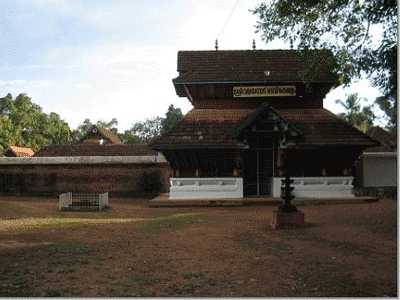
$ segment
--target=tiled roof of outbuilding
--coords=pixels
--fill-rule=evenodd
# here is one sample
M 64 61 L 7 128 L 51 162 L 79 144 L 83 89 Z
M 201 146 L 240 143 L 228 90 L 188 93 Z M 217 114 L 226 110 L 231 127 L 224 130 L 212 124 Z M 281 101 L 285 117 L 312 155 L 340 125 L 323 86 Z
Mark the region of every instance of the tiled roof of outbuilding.
M 111 141 L 112 143 L 117 144 L 121 144 L 122 142 L 118 136 L 111 131 L 105 128 L 99 127 L 97 125 L 97 129 L 98 129 L 100 134 L 105 138 Z
M 34 151 L 30 148 L 28 147 L 10 146 L 7 152 L 11 152 L 12 155 L 16 157 L 30 157 L 34 155 Z
M 152 146 L 156 149 L 180 147 L 213 146 L 217 147 L 238 146 L 242 145 L 240 141 L 236 138 L 235 132 L 238 127 L 254 109 L 192 109 L 184 118 L 171 132 L 161 137 L 154 142 Z M 303 134 L 298 142 L 299 147 L 316 146 L 345 145 L 362 146 L 375 146 L 376 142 L 335 115 L 327 110 L 320 108 L 316 109 L 275 109 L 276 112 L 286 121 L 292 125 Z
M 95 133 L 92 131 L 96 130 L 97 131 L 96 133 L 104 139 L 108 140 L 111 144 L 121 144 L 122 142 L 120 138 L 110 130 L 96 125 L 93 125 L 82 138 L 81 141 L 81 142 L 93 135 Z
M 152 150 L 149 146 L 141 144 L 108 144 L 104 145 L 92 144 L 76 144 L 72 145 L 53 145 L 47 146 L 38 151 L 35 155 L 35 157 L 59 157 L 82 156 L 148 156 L 155 155 L 158 153 L 156 151 Z
M 312 72 L 317 74 L 309 81 L 314 82 L 327 82 L 331 83 L 336 81 L 336 75 L 332 73 L 333 55 L 327 50 L 309 50 L 307 56 L 301 55 L 302 52 L 295 50 L 226 50 L 222 51 L 178 51 L 178 68 L 179 76 L 172 81 L 176 84 L 184 83 L 225 82 L 258 82 L 262 83 L 273 82 L 303 82 L 305 72 L 309 71 L 310 64 L 307 59 L 313 58 L 313 65 L 315 66 Z M 265 71 L 270 73 L 266 76 Z

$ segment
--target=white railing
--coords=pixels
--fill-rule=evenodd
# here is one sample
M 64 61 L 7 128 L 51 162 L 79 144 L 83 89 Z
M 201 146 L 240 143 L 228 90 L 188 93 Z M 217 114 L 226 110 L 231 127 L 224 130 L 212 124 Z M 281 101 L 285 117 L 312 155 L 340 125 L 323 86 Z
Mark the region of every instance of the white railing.
M 343 177 L 291 177 L 294 181 L 292 185 L 294 187 L 293 194 L 295 197 L 302 198 L 345 198 L 354 197 L 353 190 L 353 181 L 354 177 L 348 176 Z M 272 183 L 273 197 L 280 197 L 281 193 L 281 183 L 282 177 L 272 177 Z
M 66 193 L 64 193 L 59 195 L 59 210 L 62 210 L 68 208 L 72 205 L 72 193 L 70 192 Z
M 205 178 L 170 178 L 170 188 L 169 199 L 204 199 L 227 198 L 243 198 L 243 179 L 240 177 L 227 177 Z
M 108 197 L 108 192 L 100 194 L 94 193 L 75 193 L 69 192 L 65 193 L 59 195 L 59 210 L 66 210 L 70 209 L 75 210 L 83 210 L 88 209 L 92 210 L 97 209 L 100 211 L 109 206 Z
M 101 210 L 108 206 L 108 192 L 100 194 L 99 195 L 99 210 Z

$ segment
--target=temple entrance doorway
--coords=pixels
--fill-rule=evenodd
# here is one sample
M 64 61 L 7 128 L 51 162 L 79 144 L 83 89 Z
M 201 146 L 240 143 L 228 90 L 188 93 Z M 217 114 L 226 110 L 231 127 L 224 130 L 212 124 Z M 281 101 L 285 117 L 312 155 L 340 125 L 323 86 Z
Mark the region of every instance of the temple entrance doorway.
M 244 196 L 267 196 L 271 195 L 271 179 L 273 175 L 273 149 L 251 149 L 243 152 L 244 172 L 243 171 Z

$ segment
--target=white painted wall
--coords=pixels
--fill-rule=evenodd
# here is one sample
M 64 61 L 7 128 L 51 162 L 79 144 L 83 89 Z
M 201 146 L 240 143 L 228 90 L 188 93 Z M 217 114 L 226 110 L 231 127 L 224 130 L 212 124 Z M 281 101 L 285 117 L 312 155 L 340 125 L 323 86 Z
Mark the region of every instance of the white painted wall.
M 293 195 L 298 198 L 316 198 L 320 199 L 327 198 L 345 198 L 354 197 L 353 190 L 353 184 L 352 186 L 353 177 L 348 176 L 344 177 L 291 177 L 294 181 L 292 185 L 294 188 Z M 285 178 L 281 177 L 273 177 L 272 180 L 272 191 L 273 197 L 277 197 L 277 198 L 281 196 L 281 180 Z
M 361 167 L 362 172 L 361 174 L 363 187 L 397 187 L 397 152 L 393 152 L 369 153 L 367 152 L 362 154 L 361 158 L 362 168 Z
M 170 188 L 169 199 L 210 199 L 233 198 L 243 198 L 243 179 L 240 177 L 209 178 L 208 178 L 197 178 L 170 178 Z

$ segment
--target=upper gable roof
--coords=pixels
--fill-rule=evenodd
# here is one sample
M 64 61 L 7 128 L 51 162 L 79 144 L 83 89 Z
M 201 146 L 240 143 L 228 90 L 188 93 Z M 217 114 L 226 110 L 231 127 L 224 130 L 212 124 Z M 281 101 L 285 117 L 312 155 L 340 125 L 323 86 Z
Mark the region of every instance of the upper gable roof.
M 84 136 L 80 141 L 81 142 L 93 135 L 98 135 L 104 139 L 108 140 L 110 144 L 121 144 L 122 142 L 118 136 L 111 131 L 105 128 L 97 126 L 98 125 L 93 125 L 87 132 Z
M 152 147 L 158 150 L 183 148 L 181 149 L 194 148 L 243 148 L 245 145 L 238 136 L 238 130 L 247 127 L 252 121 L 256 119 L 259 111 L 252 109 L 192 109 L 177 125 L 173 130 L 157 139 L 153 142 Z M 311 108 L 309 109 L 274 109 L 274 112 L 294 129 L 300 133 L 299 138 L 296 142 L 297 146 L 302 148 L 313 147 L 336 146 L 354 146 L 367 147 L 376 146 L 378 143 L 329 111 L 321 108 Z
M 5 152 L 6 156 L 25 157 L 30 157 L 34 155 L 35 154 L 33 150 L 32 149 L 28 147 L 10 146 L 9 145 L 9 149 Z M 7 152 L 12 155 L 7 155 L 8 153 Z
M 173 80 L 175 85 L 184 84 L 209 83 L 274 83 L 303 82 L 306 80 L 309 82 L 321 82 L 334 84 L 338 78 L 333 72 L 333 67 L 335 62 L 331 52 L 327 50 L 310 50 L 306 51 L 294 50 L 225 50 L 223 51 L 178 51 L 178 68 L 179 76 Z
M 255 110 L 249 114 L 247 116 L 236 128 L 236 136 L 239 137 L 242 135 L 245 130 L 252 126 L 256 123 L 258 119 L 267 119 L 274 122 L 278 125 L 276 129 L 282 132 L 289 133 L 295 136 L 299 136 L 303 134 L 300 131 L 290 123 L 289 123 L 284 119 L 281 116 L 274 108 L 267 103 L 263 103 Z

